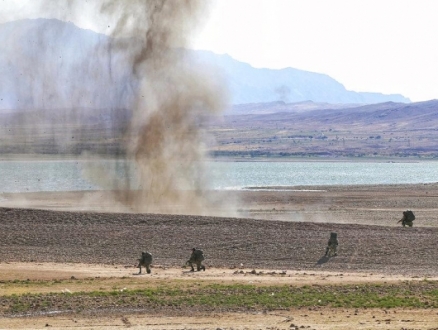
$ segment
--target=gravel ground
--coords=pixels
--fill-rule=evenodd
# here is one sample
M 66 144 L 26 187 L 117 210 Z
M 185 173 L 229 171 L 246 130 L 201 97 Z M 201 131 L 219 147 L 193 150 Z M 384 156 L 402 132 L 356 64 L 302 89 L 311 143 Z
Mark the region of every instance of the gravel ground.
M 154 256 L 154 265 L 181 266 L 189 257 L 191 248 L 195 246 L 204 250 L 207 267 L 239 267 L 242 263 L 245 267 L 252 268 L 309 270 L 360 271 L 419 276 L 434 276 L 438 274 L 436 246 L 438 227 L 418 227 L 408 228 L 380 225 L 364 225 L 349 223 L 335 223 L 263 220 L 251 219 L 177 215 L 50 211 L 30 209 L 0 208 L 0 262 L 56 262 L 134 265 L 142 250 L 149 250 Z M 331 231 L 337 231 L 340 243 L 338 256 L 327 259 L 323 255 Z
M 66 263 L 125 266 L 131 271 L 142 250 L 149 250 L 154 256 L 154 267 L 181 267 L 188 258 L 193 246 L 201 248 L 205 251 L 207 271 L 192 275 L 208 274 L 209 268 L 215 267 L 222 272 L 224 268 L 262 269 L 297 271 L 304 276 L 310 276 L 320 270 L 342 274 L 358 272 L 367 277 L 377 276 L 383 278 L 382 274 L 416 277 L 421 285 L 436 285 L 420 279 L 438 276 L 438 255 L 435 250 L 438 233 L 438 184 L 410 185 L 329 187 L 293 187 L 289 189 L 274 187 L 263 190 L 229 192 L 240 205 L 235 218 L 210 216 L 120 213 L 118 208 L 109 213 L 111 201 L 99 192 L 100 199 L 91 193 L 46 193 L 15 196 L 0 193 L 0 263 L 19 262 L 40 264 L 45 262 Z M 155 312 L 174 320 L 167 325 L 169 329 L 180 328 L 180 324 L 193 323 L 194 319 L 177 319 L 178 315 L 193 314 L 193 308 L 174 310 L 170 306 L 155 311 L 147 303 L 138 315 L 132 310 L 123 309 L 120 301 L 90 299 L 82 295 L 66 299 L 47 297 L 57 311 L 74 312 L 75 319 L 63 317 L 46 319 L 37 313 L 48 312 L 39 301 L 46 295 L 30 297 L 23 295 L 18 298 L 20 303 L 33 305 L 28 311 L 33 318 L 8 318 L 8 328 L 35 328 L 59 324 L 59 328 L 70 326 L 89 329 L 98 314 L 100 324 L 108 324 L 108 329 L 133 324 L 155 324 L 155 320 L 135 318 Z M 430 309 L 413 311 L 395 310 L 393 316 L 379 316 L 378 311 L 370 311 L 357 321 L 357 308 L 351 319 L 344 310 L 332 309 L 317 310 L 314 318 L 310 318 L 311 310 L 286 312 L 286 319 L 301 327 L 322 328 L 324 323 L 345 324 L 338 329 L 358 328 L 358 324 L 363 324 L 363 329 L 380 328 L 383 322 L 388 329 L 405 329 L 405 321 L 417 329 L 432 329 L 431 325 L 436 323 L 436 313 L 426 314 Z M 271 329 L 274 321 L 269 319 L 265 325 L 248 326 L 254 314 L 237 313 L 229 328 Z M 331 231 L 337 231 L 340 243 L 339 255 L 330 259 L 322 257 Z M 205 315 L 208 326 L 200 325 L 202 329 L 223 327 L 225 314 L 219 309 Z M 414 210 L 417 217 L 412 228 L 403 228 L 397 222 L 406 208 Z M 11 315 L 8 306 L 12 304 L 12 296 L 3 302 L 0 314 Z M 292 324 L 276 320 L 282 329 Z M 78 314 L 79 310 L 89 311 L 93 316 Z M 336 291 L 337 284 L 329 290 Z M 368 310 L 360 310 L 360 316 Z M 116 303 L 122 307 L 113 308 Z M 339 295 L 345 288 L 340 287 Z

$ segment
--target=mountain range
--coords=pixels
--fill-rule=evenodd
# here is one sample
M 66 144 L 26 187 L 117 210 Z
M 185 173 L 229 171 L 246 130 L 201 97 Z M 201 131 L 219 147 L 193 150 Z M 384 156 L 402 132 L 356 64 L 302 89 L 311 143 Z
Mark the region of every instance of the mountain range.
M 131 56 L 115 46 L 115 40 L 108 36 L 80 28 L 71 23 L 53 19 L 27 19 L 0 24 L 0 39 L 3 45 L 0 55 L 0 109 L 9 109 L 76 108 L 80 107 L 97 108 L 128 108 L 137 83 L 127 60 Z M 408 98 L 398 94 L 385 95 L 380 93 L 368 93 L 349 91 L 340 83 L 327 75 L 290 68 L 278 70 L 255 68 L 246 63 L 240 62 L 227 55 L 219 55 L 211 52 L 189 50 L 189 63 L 197 68 L 208 68 L 207 74 L 217 75 L 223 80 L 229 92 L 231 104 L 240 104 L 282 101 L 288 103 L 309 101 L 342 104 L 364 104 L 386 102 L 411 102 Z M 135 39 L 128 42 L 135 44 Z
M 230 91 L 232 104 L 260 103 L 280 101 L 287 103 L 292 103 L 310 101 L 321 103 L 344 104 L 366 104 L 388 102 L 398 102 L 409 103 L 409 99 L 399 94 L 386 95 L 381 93 L 361 92 L 349 91 L 340 83 L 328 75 L 291 68 L 277 69 L 255 68 L 246 63 L 238 61 L 226 54 L 220 55 L 207 51 L 194 51 L 193 55 L 198 62 L 213 65 L 217 68 L 217 72 L 223 76 Z
M 202 126 L 214 140 L 206 149 L 212 156 L 237 158 L 272 157 L 286 159 L 292 157 L 369 157 L 438 158 L 438 100 L 412 103 L 401 95 L 385 95 L 377 93 L 358 93 L 346 90 L 339 82 L 325 75 L 289 68 L 281 70 L 257 69 L 224 55 L 203 51 L 175 50 L 184 52 L 188 65 L 224 83 L 228 89 L 231 105 L 222 116 L 207 119 Z M 11 22 L 0 25 L 0 38 L 5 46 L 0 53 L 0 154 L 78 154 L 89 152 L 111 156 L 123 154 L 125 150 L 124 135 L 131 121 L 133 100 L 138 84 L 131 66 L 131 55 L 116 45 L 115 39 L 57 20 L 38 19 Z M 135 40 L 125 40 L 125 44 L 135 43 Z

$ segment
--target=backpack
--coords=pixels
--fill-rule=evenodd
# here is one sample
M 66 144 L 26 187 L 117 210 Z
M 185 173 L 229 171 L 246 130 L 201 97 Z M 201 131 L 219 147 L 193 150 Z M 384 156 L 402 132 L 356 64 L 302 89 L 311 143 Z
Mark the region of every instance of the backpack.
M 151 263 L 152 261 L 152 255 L 148 252 L 143 252 L 142 255 L 141 260 L 140 258 L 141 261 L 146 263 L 147 262 Z
M 411 221 L 410 222 L 415 220 L 415 216 L 411 210 L 407 210 L 405 213 L 407 221 Z
M 331 232 L 330 237 L 331 242 L 332 241 L 336 241 L 337 239 L 337 233 L 333 232 Z
M 329 242 L 328 240 L 328 245 L 335 244 L 337 245 L 338 244 L 337 233 L 333 232 L 331 232 Z
M 197 250 L 196 249 L 194 253 L 195 253 L 196 262 L 197 261 L 203 261 L 204 259 L 203 251 L 198 249 Z

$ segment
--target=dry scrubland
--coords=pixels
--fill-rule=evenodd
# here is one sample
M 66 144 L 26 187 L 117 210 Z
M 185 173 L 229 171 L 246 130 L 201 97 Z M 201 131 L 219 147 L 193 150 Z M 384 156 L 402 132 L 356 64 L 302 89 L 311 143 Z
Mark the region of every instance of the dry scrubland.
M 143 214 L 113 212 L 103 193 L 73 193 L 13 195 L 2 193 L 0 201 L 0 286 L 2 323 L 9 328 L 72 327 L 85 329 L 122 327 L 160 329 L 269 329 L 289 329 L 297 327 L 318 329 L 437 329 L 438 258 L 436 251 L 437 226 L 438 184 L 397 186 L 307 187 L 292 187 L 288 190 L 252 191 L 234 192 L 233 199 L 241 200 L 237 217 Z M 207 272 L 191 273 L 181 267 L 189 255 L 191 246 L 199 246 L 206 252 Z M 134 264 L 142 249 L 149 249 L 155 257 L 152 275 L 135 276 Z M 340 241 L 339 256 L 328 259 L 322 256 L 331 231 L 337 231 Z M 413 228 L 402 228 L 397 222 L 405 208 L 413 209 L 417 217 Z
M 337 109 L 328 104 L 326 109 L 315 110 L 307 109 L 305 104 L 286 104 L 281 102 L 239 105 L 235 106 L 234 113 L 241 115 L 229 115 L 210 123 L 208 129 L 217 142 L 210 150 L 214 155 L 240 158 L 285 159 L 316 157 L 329 157 L 333 159 L 339 157 L 367 158 L 392 157 L 399 159 L 437 159 L 436 146 L 438 139 L 437 121 L 438 117 L 436 112 L 437 102 L 433 101 L 408 104 L 386 103 L 341 109 Z

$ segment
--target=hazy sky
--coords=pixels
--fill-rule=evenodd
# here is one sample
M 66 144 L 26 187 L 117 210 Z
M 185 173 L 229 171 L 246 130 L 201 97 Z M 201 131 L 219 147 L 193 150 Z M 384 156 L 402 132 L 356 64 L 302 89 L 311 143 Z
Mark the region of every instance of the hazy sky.
M 204 24 L 204 28 L 195 45 L 198 49 L 207 49 L 219 53 L 227 53 L 233 57 L 257 67 L 280 68 L 289 67 L 327 74 L 341 83 L 349 90 L 387 93 L 400 93 L 414 101 L 420 101 L 438 98 L 438 1 L 432 0 L 217 0 L 212 8 L 209 21 Z
M 202 28 L 193 43 L 193 48 L 210 50 L 219 53 L 227 53 L 238 60 L 246 62 L 255 67 L 278 68 L 290 67 L 315 72 L 327 74 L 341 83 L 349 90 L 364 92 L 399 93 L 415 101 L 438 99 L 438 0 L 211 0 L 210 16 L 203 23 Z M 33 18 L 47 16 L 46 12 L 35 12 L 32 7 L 39 0 L 0 0 L 0 21 L 29 17 Z M 97 1 L 76 0 L 84 3 L 78 11 L 62 19 L 71 20 L 81 27 L 93 29 L 105 33 L 109 22 L 99 18 L 93 9 Z M 59 4 L 65 0 L 56 0 Z

